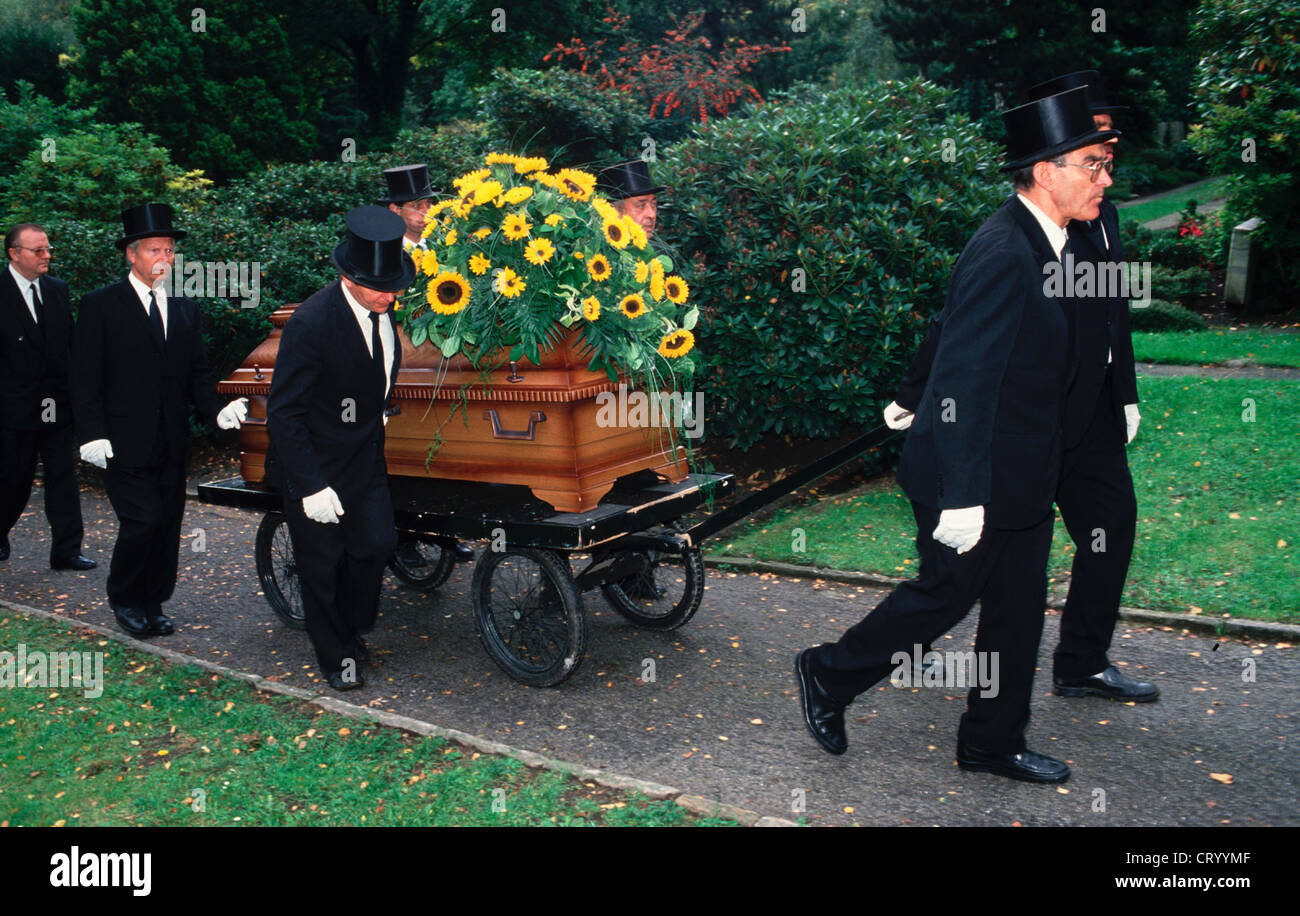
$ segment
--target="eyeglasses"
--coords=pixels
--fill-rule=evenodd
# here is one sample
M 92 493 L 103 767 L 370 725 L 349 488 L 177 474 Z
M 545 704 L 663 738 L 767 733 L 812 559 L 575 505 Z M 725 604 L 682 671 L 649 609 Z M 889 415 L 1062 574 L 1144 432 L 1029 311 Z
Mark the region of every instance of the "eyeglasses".
M 18 245 L 14 245 L 13 248 L 30 251 L 40 256 L 47 255 L 51 255 L 54 250 L 54 246 L 45 246 L 33 248 L 29 248 L 25 246 Z
M 1100 172 L 1104 170 L 1109 176 L 1114 173 L 1115 166 L 1113 158 L 1108 157 L 1090 164 L 1082 163 L 1073 163 L 1062 160 L 1052 160 L 1053 164 L 1059 167 L 1070 166 L 1078 167 L 1084 169 L 1089 172 L 1090 181 L 1095 182 Z

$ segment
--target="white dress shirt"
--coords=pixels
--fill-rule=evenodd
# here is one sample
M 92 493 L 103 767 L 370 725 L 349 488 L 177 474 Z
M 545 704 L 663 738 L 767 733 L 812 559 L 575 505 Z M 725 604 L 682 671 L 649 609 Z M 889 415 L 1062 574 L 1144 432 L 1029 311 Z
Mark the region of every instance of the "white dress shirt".
M 143 282 L 133 272 L 128 275 L 128 280 L 135 291 L 147 317 L 150 309 L 150 292 L 154 293 L 162 319 L 164 338 L 166 340 L 168 324 L 168 302 L 165 290 L 165 280 L 160 279 L 154 287 L 148 286 Z
M 37 312 L 33 296 L 32 288 L 37 281 L 29 280 L 15 269 L 11 261 L 8 268 L 20 292 L 23 296 L 34 322 L 39 323 Z
M 1024 195 L 1017 193 L 1018 198 L 1035 218 L 1043 230 L 1058 259 L 1062 258 L 1062 252 L 1067 240 L 1067 235 L 1064 227 L 1056 225 L 1046 214 Z
M 391 388 L 392 372 L 396 343 L 391 320 L 386 319 L 386 313 L 381 313 L 379 323 L 380 335 L 383 351 L 386 382 L 385 401 Z M 353 312 L 364 339 L 367 351 L 373 359 L 374 354 L 371 345 L 371 334 L 372 324 L 370 319 L 371 311 L 356 301 L 346 286 L 340 283 L 345 298 Z

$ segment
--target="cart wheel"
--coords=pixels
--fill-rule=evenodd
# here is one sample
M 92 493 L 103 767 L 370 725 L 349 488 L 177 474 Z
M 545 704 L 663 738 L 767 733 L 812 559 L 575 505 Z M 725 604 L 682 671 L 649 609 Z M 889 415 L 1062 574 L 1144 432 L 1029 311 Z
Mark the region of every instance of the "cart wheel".
M 602 587 L 602 592 L 611 605 L 632 623 L 648 629 L 669 630 L 682 626 L 695 614 L 702 600 L 705 571 L 699 548 L 691 548 L 683 555 L 653 551 L 646 552 L 650 565 L 645 572 L 629 576 L 619 582 Z
M 548 550 L 520 549 L 501 552 L 486 551 L 477 562 L 473 578 L 472 595 L 478 635 L 489 655 L 515 680 L 533 686 L 553 686 L 565 680 L 578 668 L 585 654 L 586 622 L 581 596 L 564 558 Z
M 305 629 L 305 615 L 298 575 L 287 520 L 282 513 L 268 511 L 258 527 L 255 543 L 255 561 L 258 574 L 267 602 L 284 623 L 295 629 Z
M 388 562 L 388 566 L 402 583 L 420 591 L 431 591 L 446 582 L 454 569 L 455 559 L 453 552 L 438 544 L 419 541 L 408 541 L 400 544 Z

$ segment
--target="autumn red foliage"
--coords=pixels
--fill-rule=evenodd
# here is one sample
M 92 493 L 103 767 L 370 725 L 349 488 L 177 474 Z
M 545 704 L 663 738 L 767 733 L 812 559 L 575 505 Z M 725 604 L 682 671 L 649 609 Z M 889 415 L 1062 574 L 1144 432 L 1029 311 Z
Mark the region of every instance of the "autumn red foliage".
M 588 44 L 578 37 L 556 46 L 543 60 L 567 61 L 595 77 L 600 89 L 611 89 L 643 96 L 649 105 L 649 117 L 668 117 L 678 110 L 701 123 L 707 123 L 710 114 L 721 117 L 745 99 L 764 101 L 756 89 L 741 78 L 762 56 L 791 51 L 789 46 L 748 44 L 741 39 L 714 52 L 711 41 L 695 33 L 705 19 L 703 11 L 673 17 L 673 27 L 666 31 L 662 41 L 646 46 L 637 38 L 620 38 L 631 18 L 609 7 L 603 20 L 617 36 L 612 39 L 602 38 Z

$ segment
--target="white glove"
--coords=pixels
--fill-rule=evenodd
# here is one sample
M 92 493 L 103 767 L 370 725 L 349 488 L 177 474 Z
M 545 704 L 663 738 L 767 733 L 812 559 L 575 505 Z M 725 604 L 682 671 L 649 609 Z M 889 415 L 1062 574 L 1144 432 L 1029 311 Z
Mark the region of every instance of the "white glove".
M 984 506 L 976 506 L 958 509 L 946 509 L 941 511 L 939 522 L 931 536 L 938 542 L 955 549 L 958 554 L 962 554 L 973 548 L 979 542 L 984 522 Z
M 242 422 L 247 418 L 248 410 L 247 406 L 248 398 L 237 398 L 229 403 L 218 413 L 216 421 L 219 428 L 225 430 L 240 428 Z
M 338 523 L 338 517 L 345 513 L 334 489 L 328 486 L 322 490 L 302 499 L 304 511 L 307 517 L 319 523 Z
M 389 421 L 389 417 L 387 413 L 382 414 L 383 425 L 386 426 Z
M 114 454 L 109 440 L 100 438 L 80 445 L 80 456 L 82 460 L 103 469 L 107 468 L 107 459 L 112 458 Z
M 895 430 L 904 430 L 910 427 L 914 419 L 914 413 L 903 408 L 892 400 L 883 412 L 884 421 L 889 428 Z
M 1136 404 L 1126 404 L 1124 408 L 1127 436 L 1126 443 L 1132 442 L 1138 430 L 1140 422 L 1140 413 Z

